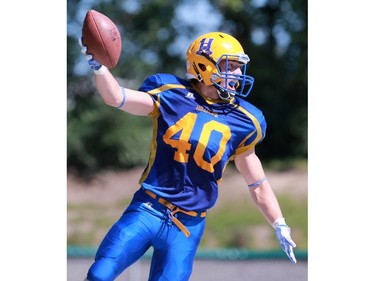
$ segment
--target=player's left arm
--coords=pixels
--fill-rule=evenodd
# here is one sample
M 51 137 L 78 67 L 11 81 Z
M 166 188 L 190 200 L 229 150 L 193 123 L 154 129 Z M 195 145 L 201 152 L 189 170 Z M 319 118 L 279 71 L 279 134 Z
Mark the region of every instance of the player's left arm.
M 278 201 L 272 189 L 270 184 L 266 178 L 262 165 L 259 159 L 256 154 L 254 149 L 253 149 L 236 156 L 234 160 L 236 166 L 239 171 L 243 177 L 248 186 L 254 185 L 249 188 L 250 193 L 255 203 L 270 224 L 272 225 L 275 220 L 279 218 L 283 217 Z
M 237 168 L 243 177 L 249 188 L 250 193 L 256 205 L 266 219 L 274 228 L 278 239 L 282 248 L 292 262 L 297 263 L 292 249 L 296 246 L 290 235 L 290 229 L 286 224 L 277 199 L 266 176 L 260 160 L 256 154 L 254 149 L 252 149 L 235 156 L 234 162 Z

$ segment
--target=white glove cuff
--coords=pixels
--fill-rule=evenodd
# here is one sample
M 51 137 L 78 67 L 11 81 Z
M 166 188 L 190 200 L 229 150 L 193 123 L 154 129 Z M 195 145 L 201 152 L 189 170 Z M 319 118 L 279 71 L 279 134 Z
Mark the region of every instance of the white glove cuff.
M 107 67 L 103 65 L 97 70 L 94 70 L 95 75 L 102 75 L 107 69 Z
M 286 225 L 285 218 L 279 218 L 275 220 L 272 225 L 273 227 L 274 228 L 275 228 L 281 225 Z

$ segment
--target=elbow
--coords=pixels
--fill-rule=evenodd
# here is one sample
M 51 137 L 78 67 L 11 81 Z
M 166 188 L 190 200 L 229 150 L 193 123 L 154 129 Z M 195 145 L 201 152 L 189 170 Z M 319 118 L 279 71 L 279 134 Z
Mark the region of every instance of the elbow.
M 259 186 L 254 188 L 249 189 L 251 196 L 254 201 L 255 203 L 256 201 L 256 203 L 260 201 L 261 197 L 260 192 L 260 188 Z
M 103 93 L 101 96 L 104 103 L 109 106 L 113 107 L 117 107 L 121 104 L 123 97 L 122 95 L 112 94 L 104 95 Z
M 117 102 L 116 99 L 112 98 L 103 98 L 103 102 L 107 105 L 112 107 L 116 107 L 120 102 Z

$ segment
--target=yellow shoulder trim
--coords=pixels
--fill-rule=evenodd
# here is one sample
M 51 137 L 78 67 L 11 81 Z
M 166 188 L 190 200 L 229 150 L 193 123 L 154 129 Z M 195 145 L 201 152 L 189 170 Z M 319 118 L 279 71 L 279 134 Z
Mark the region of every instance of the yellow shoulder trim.
M 244 114 L 250 118 L 255 126 L 256 130 L 250 133 L 241 143 L 236 150 L 235 155 L 241 154 L 242 153 L 246 151 L 254 148 L 257 143 L 261 140 L 262 136 L 261 126 L 260 125 L 257 119 L 253 115 L 243 108 L 244 107 L 239 106 L 238 109 L 244 113 Z M 247 146 L 243 146 L 243 144 L 255 133 L 257 133 L 257 135 L 254 141 L 248 145 Z
M 187 88 L 188 90 L 188 87 L 178 84 L 168 84 L 164 85 L 160 87 L 150 91 L 147 92 L 152 95 L 153 95 L 166 91 L 170 89 L 177 88 Z

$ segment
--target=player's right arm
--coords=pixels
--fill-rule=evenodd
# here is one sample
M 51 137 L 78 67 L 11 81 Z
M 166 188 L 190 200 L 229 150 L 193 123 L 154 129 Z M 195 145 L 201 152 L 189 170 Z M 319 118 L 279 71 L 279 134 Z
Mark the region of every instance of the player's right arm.
M 87 47 L 82 42 L 82 38 L 79 38 L 79 44 L 81 48 L 81 52 L 84 56 L 95 75 L 96 86 L 103 100 L 107 105 L 118 108 L 131 114 L 147 116 L 154 110 L 154 102 L 150 95 L 145 92 L 133 90 L 132 89 L 120 87 L 117 81 L 108 68 L 96 61 L 92 55 L 87 53 Z
M 108 69 L 104 66 L 102 66 L 99 73 L 95 72 L 95 78 L 96 86 L 103 100 L 107 105 L 118 108 L 129 113 L 136 115 L 141 115 L 145 116 L 150 114 L 154 108 L 154 103 L 150 95 L 144 92 L 134 90 L 127 88 L 121 88 L 117 81 Z

